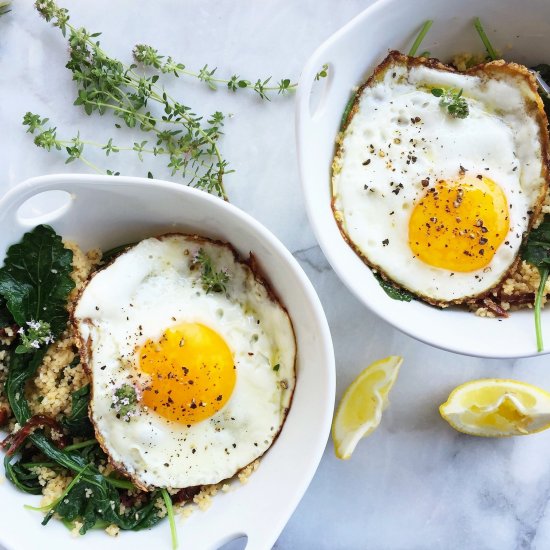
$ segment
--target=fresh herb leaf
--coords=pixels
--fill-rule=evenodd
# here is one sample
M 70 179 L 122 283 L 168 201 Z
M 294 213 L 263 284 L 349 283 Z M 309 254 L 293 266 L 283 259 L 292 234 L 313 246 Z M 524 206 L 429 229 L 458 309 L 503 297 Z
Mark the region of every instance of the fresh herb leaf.
M 490 60 L 495 60 L 499 58 L 499 57 L 496 51 L 493 47 L 489 39 L 486 34 L 480 19 L 478 16 L 474 21 L 474 26 L 480 37 L 486 49 L 488 56 Z
M 90 397 L 90 386 L 88 384 L 73 392 L 71 396 L 71 413 L 66 417 L 61 420 L 61 425 L 74 437 L 88 437 L 93 435 L 94 430 L 88 415 L 88 409 Z
M 534 308 L 535 316 L 535 324 L 537 347 L 538 352 L 543 351 L 543 343 L 541 323 L 541 317 L 542 299 L 545 293 L 545 286 L 549 276 L 550 270 L 550 215 L 546 214 L 538 227 L 530 231 L 526 242 L 522 250 L 522 259 L 538 269 L 540 277 L 540 283 L 536 293 Z
M 13 245 L 8 249 L 4 266 L 0 270 L 0 294 L 6 301 L 7 307 L 18 325 L 22 327 L 33 321 L 48 323 L 53 337 L 57 338 L 65 329 L 68 318 L 66 307 L 68 295 L 75 285 L 70 276 L 72 269 L 72 252 L 64 247 L 60 236 L 49 226 L 39 225 L 30 232 L 25 234 L 20 243 Z
M 411 57 L 415 56 L 415 55 L 423 40 L 433 24 L 433 20 L 427 20 L 423 25 L 421 29 L 409 51 L 408 55 Z
M 278 372 L 280 368 L 280 364 L 278 362 L 277 364 L 273 366 L 273 370 L 276 372 Z
M 328 76 L 329 65 L 326 62 L 322 67 L 318 73 L 316 73 L 314 80 L 317 81 Z
M 395 287 L 392 283 L 384 279 L 381 275 L 377 273 L 372 273 L 382 288 L 386 293 L 389 297 L 395 300 L 409 302 L 414 299 L 414 295 L 408 291 L 404 289 Z
M 469 115 L 469 108 L 466 100 L 462 95 L 463 90 L 444 90 L 440 88 L 432 88 L 431 93 L 436 97 L 441 98 L 439 104 L 441 107 L 445 108 L 452 117 L 464 119 Z
M 229 281 L 229 275 L 226 270 L 216 271 L 210 257 L 205 253 L 203 249 L 200 249 L 194 259 L 194 263 L 200 265 L 202 270 L 201 277 L 202 288 L 208 293 L 212 292 L 221 293 L 227 293 L 227 284 Z

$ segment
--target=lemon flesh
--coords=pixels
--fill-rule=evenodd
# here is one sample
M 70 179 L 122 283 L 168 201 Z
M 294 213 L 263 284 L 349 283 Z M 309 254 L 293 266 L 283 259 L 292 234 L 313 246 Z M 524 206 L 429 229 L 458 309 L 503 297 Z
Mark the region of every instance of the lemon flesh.
M 447 401 L 440 406 L 439 410 L 442 417 L 455 429 L 465 434 L 488 437 L 504 437 L 518 435 L 526 435 L 544 430 L 550 427 L 550 393 L 533 385 L 518 381 L 503 379 L 482 379 L 469 382 L 455 388 L 451 393 Z
M 396 379 L 403 360 L 400 356 L 389 356 L 370 365 L 359 374 L 346 390 L 337 409 L 333 422 L 332 433 L 336 456 L 341 459 L 349 459 L 360 438 L 367 436 L 374 431 L 381 421 L 382 411 L 389 405 L 388 394 Z

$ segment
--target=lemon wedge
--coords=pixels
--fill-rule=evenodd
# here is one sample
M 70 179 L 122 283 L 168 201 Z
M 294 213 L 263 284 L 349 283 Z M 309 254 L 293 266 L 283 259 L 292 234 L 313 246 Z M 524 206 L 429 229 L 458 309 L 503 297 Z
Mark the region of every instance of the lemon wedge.
M 389 405 L 388 394 L 396 379 L 403 360 L 400 356 L 389 356 L 370 365 L 359 374 L 346 390 L 337 409 L 332 426 L 332 435 L 336 456 L 341 459 L 349 459 L 359 440 L 373 432 L 381 421 L 382 411 Z
M 550 428 L 550 393 L 533 385 L 517 381 L 505 379 L 480 379 L 463 384 L 454 389 L 449 396 L 447 401 L 440 406 L 439 410 L 442 417 L 455 429 L 465 434 L 488 437 L 502 437 L 535 433 Z

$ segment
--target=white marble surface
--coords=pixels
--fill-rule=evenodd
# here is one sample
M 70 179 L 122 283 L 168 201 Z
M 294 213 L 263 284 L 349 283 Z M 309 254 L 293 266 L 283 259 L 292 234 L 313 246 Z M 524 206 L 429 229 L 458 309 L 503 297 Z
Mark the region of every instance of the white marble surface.
M 311 278 L 324 305 L 333 335 L 336 353 L 338 397 L 357 372 L 374 359 L 396 352 L 406 359 L 380 428 L 368 439 L 361 442 L 350 462 L 337 461 L 329 442 L 316 477 L 276 545 L 280 550 L 303 549 L 522 549 L 550 547 L 550 465 L 550 432 L 523 438 L 503 440 L 474 439 L 454 432 L 440 419 L 437 408 L 454 386 L 471 379 L 490 376 L 512 377 L 550 388 L 550 360 L 546 357 L 515 361 L 494 361 L 463 357 L 433 349 L 404 336 L 370 314 L 340 283 L 319 250 L 305 216 L 299 185 L 294 137 L 293 97 L 263 103 L 245 93 L 234 96 L 222 90 L 214 93 L 187 79 L 173 82 L 172 90 L 205 114 L 216 109 L 235 114 L 228 122 L 222 146 L 236 173 L 226 179 L 230 200 L 267 225 L 293 252 Z M 222 0 L 155 1 L 133 0 L 81 2 L 67 0 L 74 22 L 104 33 L 103 46 L 121 58 L 129 61 L 132 46 L 139 42 L 151 43 L 190 66 L 217 65 L 221 75 L 237 72 L 250 78 L 266 75 L 297 77 L 302 66 L 315 47 L 367 5 L 369 1 L 291 0 Z M 4 191 L 28 177 L 48 173 L 87 170 L 77 163 L 65 167 L 63 156 L 36 149 L 20 124 L 24 112 L 32 109 L 54 121 L 61 135 L 71 136 L 79 129 L 83 139 L 106 137 L 116 132 L 107 118 L 87 117 L 71 103 L 75 91 L 65 66 L 66 48 L 62 38 L 33 12 L 31 0 L 16 0 L 13 12 L 0 21 L 0 190 Z M 157 177 L 167 176 L 159 162 L 141 166 L 130 156 L 121 156 L 113 167 L 128 175 L 144 175 L 150 168 Z

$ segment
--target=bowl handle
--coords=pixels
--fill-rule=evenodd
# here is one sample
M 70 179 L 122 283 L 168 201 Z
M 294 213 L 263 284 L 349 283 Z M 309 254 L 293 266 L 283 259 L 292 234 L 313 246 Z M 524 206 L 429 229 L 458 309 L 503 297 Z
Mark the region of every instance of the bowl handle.
M 7 192 L 0 202 L 0 222 L 8 224 L 12 228 L 17 228 L 23 231 L 27 231 L 31 228 L 41 223 L 49 223 L 62 215 L 69 209 L 74 198 L 74 186 L 65 186 L 62 182 L 41 178 L 32 178 L 18 185 Z M 28 201 L 39 195 L 50 191 L 64 192 L 67 196 L 62 205 L 56 204 L 50 205 L 46 212 L 38 212 L 27 218 L 22 218 L 20 214 L 20 208 Z M 33 205 L 40 210 L 40 204 Z M 48 197 L 44 197 L 46 201 Z

